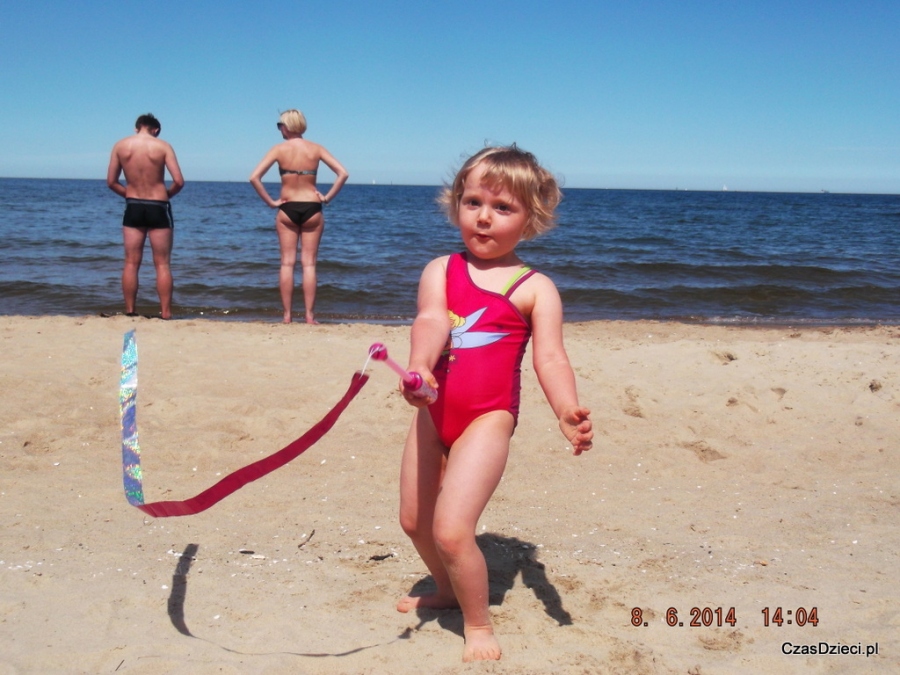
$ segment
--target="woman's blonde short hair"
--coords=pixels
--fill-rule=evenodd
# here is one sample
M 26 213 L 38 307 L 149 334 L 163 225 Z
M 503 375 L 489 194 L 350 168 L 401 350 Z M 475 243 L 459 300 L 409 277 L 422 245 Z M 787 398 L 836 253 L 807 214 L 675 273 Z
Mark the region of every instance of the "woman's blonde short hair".
M 290 109 L 281 113 L 280 118 L 280 123 L 284 125 L 287 130 L 293 133 L 304 134 L 307 128 L 307 123 L 305 117 L 301 111 L 294 109 Z
M 459 205 L 467 176 L 478 165 L 484 165 L 483 182 L 491 188 L 501 187 L 512 193 L 530 213 L 523 235 L 523 239 L 530 240 L 552 229 L 556 224 L 555 210 L 563 197 L 555 177 L 540 165 L 534 155 L 517 147 L 514 143 L 510 146 L 488 147 L 469 158 L 460 168 L 451 184 L 445 185 L 437 200 L 453 224 L 458 225 Z

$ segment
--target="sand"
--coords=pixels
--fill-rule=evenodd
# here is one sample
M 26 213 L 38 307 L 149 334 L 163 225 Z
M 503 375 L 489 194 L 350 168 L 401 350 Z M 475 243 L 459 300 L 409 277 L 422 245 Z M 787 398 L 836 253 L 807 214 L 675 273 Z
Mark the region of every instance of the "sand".
M 147 501 L 190 498 L 231 471 L 282 448 L 312 425 L 340 398 L 372 342 L 383 341 L 401 362 L 408 353 L 408 327 L 355 324 L 319 326 L 119 318 L 0 317 L 0 673 L 689 673 L 900 672 L 900 536 L 896 522 L 900 503 L 900 327 L 742 328 L 643 322 L 567 323 L 566 343 L 597 432 L 594 451 L 573 458 L 528 365 L 523 375 L 522 411 L 506 475 L 477 529 L 491 571 L 492 615 L 504 653 L 501 662 L 462 665 L 461 615 L 455 611 L 399 614 L 396 598 L 427 583 L 427 572 L 396 521 L 399 454 L 411 415 L 388 368 L 375 364 L 368 384 L 328 435 L 299 458 L 195 516 L 155 520 L 127 504 L 122 490 L 118 409 L 119 358 L 124 332 L 136 327 L 140 354 L 138 415 Z M 808 655 L 783 653 L 819 643 L 879 651 L 876 655 Z

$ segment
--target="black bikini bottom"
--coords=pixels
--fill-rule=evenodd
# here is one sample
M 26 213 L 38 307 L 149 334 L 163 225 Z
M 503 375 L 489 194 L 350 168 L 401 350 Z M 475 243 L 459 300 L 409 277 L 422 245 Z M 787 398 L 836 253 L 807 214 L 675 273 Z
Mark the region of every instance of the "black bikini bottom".
M 316 214 L 322 211 L 322 203 L 317 201 L 315 202 L 286 202 L 280 205 L 279 209 L 285 213 L 295 225 L 301 226 L 312 217 Z

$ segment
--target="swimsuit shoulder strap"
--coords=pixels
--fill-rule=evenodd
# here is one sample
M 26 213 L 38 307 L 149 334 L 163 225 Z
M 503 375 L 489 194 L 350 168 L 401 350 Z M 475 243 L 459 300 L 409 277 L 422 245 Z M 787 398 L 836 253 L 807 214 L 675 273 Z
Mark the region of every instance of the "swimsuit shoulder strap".
M 503 297 L 509 298 L 516 289 L 525 281 L 533 275 L 536 271 L 526 265 L 515 273 L 505 286 L 502 292 Z
M 508 299 L 516 289 L 537 271 L 526 265 L 525 265 L 515 272 L 502 289 L 501 295 Z M 462 265 L 464 270 L 469 258 L 464 250 L 451 255 L 448 261 L 447 274 L 449 278 L 451 268 L 457 265 Z

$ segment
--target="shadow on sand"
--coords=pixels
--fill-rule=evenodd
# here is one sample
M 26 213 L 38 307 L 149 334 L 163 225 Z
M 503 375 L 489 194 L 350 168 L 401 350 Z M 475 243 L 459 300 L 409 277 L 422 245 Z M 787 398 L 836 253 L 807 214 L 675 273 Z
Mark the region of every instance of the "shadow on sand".
M 477 536 L 476 540 L 486 559 L 489 576 L 489 602 L 493 605 L 502 605 L 507 592 L 513 588 L 517 577 L 521 574 L 523 585 L 532 591 L 537 599 L 543 604 L 545 613 L 561 626 L 572 625 L 571 615 L 563 608 L 559 593 L 547 577 L 544 564 L 537 560 L 537 546 L 517 538 L 488 533 Z M 463 637 L 463 621 L 460 611 L 416 609 L 420 623 L 414 628 L 409 628 L 389 642 L 364 646 L 337 653 L 269 652 L 255 654 L 232 649 L 191 633 L 185 621 L 185 604 L 187 593 L 189 571 L 199 549 L 199 544 L 187 544 L 180 556 L 173 575 L 167 610 L 171 623 L 180 634 L 214 644 L 229 652 L 245 655 L 259 655 L 277 653 L 316 658 L 345 656 L 388 644 L 397 640 L 409 639 L 412 633 L 429 621 L 436 620 L 441 627 Z M 411 590 L 410 595 L 424 595 L 435 591 L 432 577 L 426 577 L 415 584 Z
M 571 615 L 563 608 L 562 599 L 555 587 L 547 578 L 544 564 L 537 560 L 537 547 L 533 544 L 514 537 L 507 537 L 487 532 L 475 538 L 486 560 L 489 578 L 489 604 L 502 605 L 507 592 L 513 588 L 517 576 L 521 574 L 522 582 L 544 606 L 544 612 L 561 626 L 573 625 Z M 416 609 L 420 622 L 415 631 L 430 620 L 436 620 L 441 627 L 463 637 L 463 621 L 460 611 Z M 417 596 L 432 593 L 436 589 L 430 575 L 416 583 L 410 591 L 410 595 Z
M 285 651 L 267 652 L 248 652 L 230 648 L 209 639 L 191 633 L 185 621 L 185 603 L 187 595 L 188 579 L 190 568 L 196 557 L 200 545 L 192 543 L 187 545 L 180 555 L 173 576 L 171 589 L 167 605 L 167 611 L 171 622 L 177 631 L 183 635 L 212 644 L 228 652 L 248 656 L 260 656 L 278 654 L 314 658 L 341 657 L 361 652 L 398 641 L 410 638 L 412 631 L 409 627 L 395 638 L 387 642 L 377 643 L 359 647 L 340 652 L 289 652 Z

